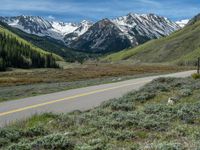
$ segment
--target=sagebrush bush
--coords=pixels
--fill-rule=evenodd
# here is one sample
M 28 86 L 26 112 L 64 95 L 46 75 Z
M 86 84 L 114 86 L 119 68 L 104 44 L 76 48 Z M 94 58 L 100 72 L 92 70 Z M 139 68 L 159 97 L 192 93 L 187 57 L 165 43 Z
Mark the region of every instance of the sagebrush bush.
M 19 143 L 17 144 L 13 144 L 7 148 L 9 149 L 7 150 L 32 150 L 31 145 L 32 144 Z
M 136 92 L 134 96 L 137 101 L 144 102 L 153 98 L 156 96 L 155 93 L 151 92 L 137 92 L 137 94 Z
M 179 91 L 179 95 L 183 97 L 186 97 L 192 95 L 192 90 L 190 89 L 182 89 Z
M 113 103 L 110 104 L 111 109 L 115 111 L 121 111 L 119 110 L 124 111 L 133 111 L 135 108 L 134 103 L 128 102 L 130 103 L 120 103 L 117 101 L 115 102 L 114 100 Z
M 192 78 L 195 79 L 200 79 L 200 74 L 194 73 L 193 75 L 192 73 Z
M 38 136 L 47 135 L 49 132 L 42 127 L 40 126 L 36 126 L 31 128 L 26 129 L 23 133 L 23 136 L 28 137 L 33 137 Z
M 75 146 L 75 143 L 70 140 L 69 137 L 63 134 L 50 134 L 52 135 L 45 136 L 38 139 L 34 141 L 31 145 L 33 149 L 43 149 L 50 150 L 48 149 L 55 150 L 63 150 L 61 149 L 73 150 Z
M 200 103 L 197 103 L 193 104 L 188 104 L 180 105 L 177 111 L 177 115 L 179 118 L 181 120 L 186 123 L 191 124 L 193 124 L 194 123 L 196 119 L 200 119 Z
M 0 138 L 1 144 L 0 142 L 0 147 L 4 146 L 9 143 L 11 142 L 15 142 L 20 141 L 18 140 L 22 137 L 22 133 L 24 133 L 20 130 L 19 130 L 12 128 L 0 128 Z
M 181 143 L 166 142 L 162 142 L 164 143 L 157 143 L 153 145 L 153 149 L 158 150 L 184 150 L 184 148 L 183 148 Z

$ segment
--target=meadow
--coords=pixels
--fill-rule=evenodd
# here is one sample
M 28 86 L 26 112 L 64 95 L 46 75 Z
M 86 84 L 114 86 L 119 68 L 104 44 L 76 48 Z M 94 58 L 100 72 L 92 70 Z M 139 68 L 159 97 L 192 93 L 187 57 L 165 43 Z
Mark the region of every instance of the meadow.
M 135 78 L 153 75 L 169 73 L 187 70 L 192 69 L 189 67 L 184 67 L 153 65 L 141 65 L 119 64 L 109 64 L 89 63 L 81 65 L 76 63 L 72 64 L 62 64 L 62 69 L 31 69 L 27 70 L 21 69 L 15 69 L 11 71 L 3 72 L 0 73 L 0 101 L 4 101 L 9 100 L 22 98 L 26 97 L 33 96 L 66 90 L 94 85 L 115 82 Z

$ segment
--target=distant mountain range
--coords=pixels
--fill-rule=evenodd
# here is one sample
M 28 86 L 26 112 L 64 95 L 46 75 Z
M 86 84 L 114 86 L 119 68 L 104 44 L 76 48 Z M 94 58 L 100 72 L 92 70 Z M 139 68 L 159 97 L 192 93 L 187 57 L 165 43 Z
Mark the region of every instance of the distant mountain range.
M 67 23 L 54 21 L 50 21 L 41 17 L 37 16 L 27 16 L 5 17 L 0 17 L 0 21 L 6 22 L 9 26 L 17 28 L 29 34 L 36 35 L 42 37 L 50 37 L 54 39 L 62 41 L 68 48 L 76 49 L 80 51 L 94 53 L 105 53 L 123 50 L 123 49 L 137 46 L 146 42 L 152 39 L 156 39 L 165 36 L 169 35 L 175 31 L 180 29 L 184 25 L 180 25 L 164 17 L 158 16 L 154 14 L 137 14 L 129 13 L 128 15 L 114 19 L 104 19 L 99 21 L 95 23 L 88 21 L 83 21 L 79 23 Z

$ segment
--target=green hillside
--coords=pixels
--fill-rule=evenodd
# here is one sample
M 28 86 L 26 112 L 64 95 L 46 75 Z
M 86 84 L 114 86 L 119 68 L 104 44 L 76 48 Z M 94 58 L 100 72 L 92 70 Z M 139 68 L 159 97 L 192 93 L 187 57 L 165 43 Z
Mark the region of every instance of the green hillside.
M 99 55 L 90 53 L 83 52 L 79 52 L 81 51 L 71 49 L 66 47 L 66 46 L 62 41 L 54 39 L 50 37 L 42 37 L 24 32 L 23 31 L 16 28 L 11 27 L 4 23 L 0 23 L 3 26 L 10 31 L 11 31 L 20 37 L 26 40 L 34 45 L 35 45 L 40 48 L 51 53 L 54 53 L 58 55 L 63 57 L 67 62 L 76 62 L 74 61 L 82 62 L 87 59 L 99 57 L 97 56 Z
M 53 67 L 59 67 L 56 63 L 57 60 L 63 60 L 60 56 L 45 51 L 37 47 L 32 44 L 21 38 L 4 27 L 0 25 L 0 71 L 4 70 L 8 67 L 25 68 L 34 68 Z
M 193 24 L 187 26 L 181 30 L 178 31 L 167 37 L 162 38 L 157 40 L 153 40 L 135 48 L 124 50 L 120 52 L 106 56 L 106 57 L 102 59 L 105 61 L 112 61 L 129 60 L 129 59 L 137 62 L 152 63 L 171 63 L 175 64 L 184 65 L 195 64 L 197 57 L 200 57 L 200 21 L 198 21 Z

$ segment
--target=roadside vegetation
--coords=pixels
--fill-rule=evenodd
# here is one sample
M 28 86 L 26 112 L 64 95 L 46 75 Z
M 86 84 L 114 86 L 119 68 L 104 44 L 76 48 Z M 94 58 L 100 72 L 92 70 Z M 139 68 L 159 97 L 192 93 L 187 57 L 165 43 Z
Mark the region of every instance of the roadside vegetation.
M 63 66 L 63 69 L 36 69 L 28 70 L 18 69 L 11 71 L 4 72 L 0 73 L 0 102 L 8 100 L 23 98 L 33 96 L 55 92 L 76 88 L 85 87 L 89 86 L 120 81 L 128 79 L 153 75 L 170 73 L 175 72 L 188 70 L 192 68 L 181 67 L 161 66 L 130 65 L 122 64 L 84 64 L 82 65 L 74 63 L 75 64 L 60 64 L 60 66 Z
M 107 150 L 111 149 L 115 150 L 119 149 L 132 150 L 144 149 L 153 150 L 180 150 L 191 149 L 198 150 L 200 147 L 199 139 L 200 141 L 200 80 L 191 78 L 160 78 L 153 81 L 138 91 L 132 92 L 118 99 L 115 99 L 105 102 L 100 106 L 91 110 L 83 112 L 76 111 L 66 114 L 46 114 L 39 116 L 35 116 L 25 121 L 22 121 L 4 128 L 0 129 L 0 149 L 19 150 L 44 149 L 91 150 Z M 173 104 L 167 102 L 169 98 L 174 100 Z

